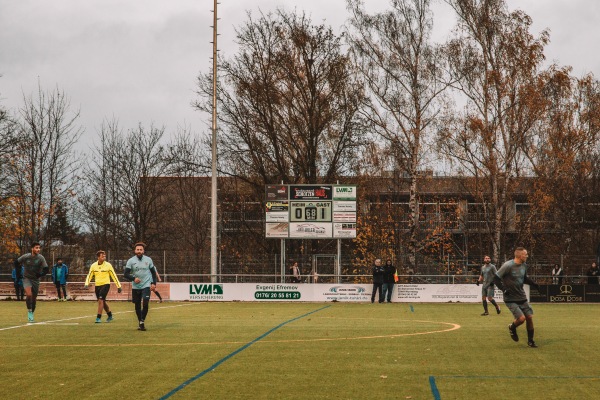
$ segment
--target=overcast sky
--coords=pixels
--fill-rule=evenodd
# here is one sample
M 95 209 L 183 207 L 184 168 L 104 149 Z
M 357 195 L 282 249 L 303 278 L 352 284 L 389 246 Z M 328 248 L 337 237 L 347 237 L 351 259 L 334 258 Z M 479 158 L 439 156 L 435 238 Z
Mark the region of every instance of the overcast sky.
M 98 128 L 105 118 L 117 118 L 124 129 L 135 128 L 137 124 L 165 126 L 168 133 L 175 132 L 178 126 L 191 126 L 192 132 L 206 132 L 206 117 L 192 110 L 190 104 L 194 98 L 195 82 L 199 73 L 209 71 L 211 53 L 213 0 L 0 0 L 0 105 L 14 111 L 22 105 L 23 94 L 29 95 L 37 90 L 38 80 L 45 91 L 58 87 L 70 97 L 73 109 L 81 109 L 80 123 L 86 131 L 78 149 L 85 150 L 96 139 Z M 522 9 L 533 18 L 533 32 L 537 35 L 544 27 L 551 30 L 551 42 L 545 51 L 549 61 L 573 66 L 576 76 L 591 72 L 600 78 L 600 58 L 597 43 L 600 38 L 600 2 L 593 0 L 508 0 L 509 7 Z M 338 30 L 347 17 L 345 0 L 221 0 L 219 7 L 219 47 L 225 55 L 232 55 L 235 49 L 233 28 L 246 20 L 246 10 L 269 12 L 279 6 L 289 10 L 305 10 L 316 23 L 324 21 Z M 453 25 L 453 17 L 447 6 L 440 2 L 436 7 L 436 37 L 444 38 Z M 383 10 L 389 5 L 389 0 L 367 0 L 369 10 Z

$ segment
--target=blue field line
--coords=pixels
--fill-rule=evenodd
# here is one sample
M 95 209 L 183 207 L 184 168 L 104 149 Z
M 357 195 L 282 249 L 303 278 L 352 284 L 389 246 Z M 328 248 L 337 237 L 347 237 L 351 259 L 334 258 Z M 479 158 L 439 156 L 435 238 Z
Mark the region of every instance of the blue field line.
M 429 379 L 430 385 L 434 400 L 441 400 L 440 394 L 435 381 L 435 377 L 434 376 L 430 376 Z
M 191 383 L 200 378 L 209 372 L 215 369 L 220 365 L 226 361 L 247 348 L 253 344 L 263 339 L 270 334 L 285 325 L 305 317 L 312 314 L 323 310 L 332 306 L 328 305 L 326 306 L 312 311 L 305 314 L 289 320 L 282 323 L 271 329 L 255 339 L 239 348 L 233 352 L 218 361 L 208 368 L 201 372 L 195 376 L 187 380 L 177 387 L 166 394 L 160 398 L 160 400 L 167 399 L 176 393 L 184 388 Z

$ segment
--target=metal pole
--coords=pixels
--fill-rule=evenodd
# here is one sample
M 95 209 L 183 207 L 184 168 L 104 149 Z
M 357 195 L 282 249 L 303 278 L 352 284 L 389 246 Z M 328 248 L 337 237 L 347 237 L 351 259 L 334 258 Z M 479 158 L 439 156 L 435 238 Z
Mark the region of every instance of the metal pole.
M 281 239 L 281 249 L 280 266 L 281 272 L 280 270 L 281 278 L 281 283 L 285 283 L 285 270 L 286 258 L 285 239 Z
M 211 282 L 216 284 L 217 264 L 217 248 L 218 244 L 217 239 L 217 20 L 217 9 L 218 1 L 214 0 L 213 21 L 213 85 L 212 108 L 212 169 L 211 192 Z
M 341 283 L 341 239 L 337 239 L 337 253 L 336 272 L 337 280 L 336 280 L 338 284 Z

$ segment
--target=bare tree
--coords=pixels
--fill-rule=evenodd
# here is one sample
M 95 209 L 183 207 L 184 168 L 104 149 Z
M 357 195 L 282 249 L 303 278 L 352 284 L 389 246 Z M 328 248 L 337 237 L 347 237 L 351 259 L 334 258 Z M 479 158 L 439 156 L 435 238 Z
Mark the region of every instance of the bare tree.
M 353 29 L 348 36 L 356 64 L 364 77 L 371 100 L 363 114 L 368 123 L 387 143 L 393 156 L 395 167 L 400 169 L 410 181 L 410 196 L 409 249 L 411 253 L 417 249 L 418 207 L 419 188 L 418 184 L 419 169 L 424 166 L 430 138 L 438 115 L 445 103 L 443 94 L 450 83 L 444 81 L 444 58 L 439 48 L 433 45 L 430 38 L 433 25 L 433 17 L 430 7 L 431 0 L 391 1 L 391 10 L 371 15 L 366 14 L 362 0 L 348 0 L 348 7 L 352 14 L 350 22 Z
M 70 100 L 59 88 L 47 93 L 39 86 L 37 95 L 23 96 L 24 103 L 17 118 L 19 137 L 16 153 L 11 164 L 11 172 L 17 194 L 23 246 L 32 239 L 46 240 L 46 230 L 59 202 L 69 203 L 74 195 L 74 176 L 79 164 L 74 155 L 73 148 L 83 131 L 77 123 L 80 111 L 70 112 Z
M 530 32 L 531 18 L 521 11 L 509 12 L 504 0 L 448 0 L 458 17 L 457 37 L 446 47 L 453 75 L 460 79 L 456 87 L 464 96 L 466 104 L 463 111 L 448 121 L 439 142 L 441 147 L 460 167 L 462 172 L 475 177 L 475 186 L 467 188 L 482 206 L 488 225 L 486 230 L 492 248 L 494 260 L 499 260 L 503 251 L 504 235 L 506 231 L 507 206 L 514 177 L 523 173 L 524 163 L 523 145 L 534 132 L 534 126 L 543 114 L 544 104 L 541 92 L 544 84 L 539 78 L 539 70 L 544 58 L 543 49 L 548 40 L 548 34 L 545 30 L 537 39 Z
M 274 14 L 262 15 L 255 21 L 249 13 L 248 20 L 237 32 L 239 51 L 234 57 L 221 61 L 222 83 L 218 91 L 220 123 L 219 147 L 221 170 L 256 185 L 257 193 L 262 193 L 265 183 L 279 182 L 314 183 L 334 180 L 355 167 L 359 149 L 363 142 L 364 127 L 358 113 L 364 99 L 362 85 L 358 83 L 349 57 L 344 53 L 341 41 L 326 25 L 314 25 L 306 15 L 277 10 Z M 208 76 L 200 77 L 200 95 L 209 94 L 210 81 Z M 211 104 L 197 103 L 198 108 L 208 111 Z
M 148 178 L 162 175 L 165 171 L 160 141 L 164 133 L 164 129 L 151 126 L 148 130 L 140 124 L 137 128 L 124 134 L 118 125 L 116 120 L 102 124 L 100 134 L 101 140 L 99 145 L 92 150 L 85 173 L 87 191 L 81 196 L 81 202 L 88 220 L 89 228 L 96 238 L 98 245 L 111 246 L 117 249 L 130 246 L 137 241 L 158 242 L 161 232 L 157 225 L 169 204 L 157 201 L 161 193 L 158 180 Z

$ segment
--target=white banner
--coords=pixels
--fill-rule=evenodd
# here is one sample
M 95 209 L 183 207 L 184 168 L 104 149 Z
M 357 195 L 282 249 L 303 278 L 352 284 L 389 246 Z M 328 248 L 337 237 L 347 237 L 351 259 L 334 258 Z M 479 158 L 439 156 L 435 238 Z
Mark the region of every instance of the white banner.
M 313 223 L 304 222 L 300 223 L 290 223 L 289 230 L 289 238 L 332 238 L 332 223 L 323 223 L 315 222 Z
M 331 284 L 245 283 L 225 283 L 221 284 L 201 283 L 171 283 L 170 300 L 191 301 L 288 301 L 319 302 L 337 301 L 344 302 L 371 302 L 372 284 Z M 402 284 L 395 285 L 392 297 L 392 302 L 417 303 L 422 302 L 426 303 L 443 302 L 477 303 L 481 301 L 481 287 L 473 284 Z M 496 289 L 495 300 L 502 303 L 502 293 Z

